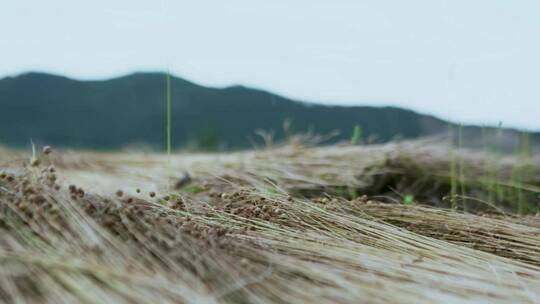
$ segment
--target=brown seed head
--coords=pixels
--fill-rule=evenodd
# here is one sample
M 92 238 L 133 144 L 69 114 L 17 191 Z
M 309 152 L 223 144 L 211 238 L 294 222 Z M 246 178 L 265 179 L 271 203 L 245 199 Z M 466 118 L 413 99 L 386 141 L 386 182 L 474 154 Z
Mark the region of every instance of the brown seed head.
M 227 229 L 225 228 L 220 228 L 218 229 L 217 230 L 217 235 L 221 237 L 222 236 L 223 236 L 227 233 Z
M 70 186 L 69 184 L 69 189 L 70 193 L 74 193 L 77 192 L 77 188 L 76 185 L 72 184 Z
M 38 158 L 32 158 L 30 164 L 32 167 L 36 167 L 39 166 L 40 162 Z

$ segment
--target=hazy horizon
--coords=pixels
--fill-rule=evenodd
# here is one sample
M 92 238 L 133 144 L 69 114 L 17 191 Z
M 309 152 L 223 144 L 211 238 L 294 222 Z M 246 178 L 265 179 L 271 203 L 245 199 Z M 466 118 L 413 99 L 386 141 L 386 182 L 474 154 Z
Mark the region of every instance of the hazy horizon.
M 231 1 L 226 3 L 207 1 L 192 3 L 185 1 L 161 1 L 152 3 L 137 1 L 75 3 L 65 0 L 45 2 L 20 1 L 4 4 L 0 13 L 3 55 L 0 61 L 0 78 L 32 71 L 45 72 L 82 80 L 111 78 L 137 72 L 169 70 L 174 75 L 202 85 L 216 87 L 239 85 L 265 90 L 297 100 L 327 104 L 385 106 L 397 106 L 462 123 L 495 125 L 501 120 L 504 126 L 540 131 L 540 121 L 537 117 L 540 92 L 536 87 L 535 73 L 540 67 L 538 34 L 540 22 L 536 16 L 540 3 L 529 1 L 514 3 L 502 1 L 409 1 L 405 3 L 393 1 L 343 1 L 338 4 L 319 1 L 300 1 L 292 3 L 284 1 Z

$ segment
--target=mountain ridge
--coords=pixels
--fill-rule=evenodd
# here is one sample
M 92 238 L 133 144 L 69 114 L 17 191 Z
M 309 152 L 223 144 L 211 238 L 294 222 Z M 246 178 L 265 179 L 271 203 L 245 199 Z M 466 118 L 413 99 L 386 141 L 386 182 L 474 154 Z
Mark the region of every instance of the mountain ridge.
M 29 72 L 0 79 L 0 105 L 3 110 L 0 114 L 0 143 L 12 146 L 23 146 L 31 138 L 39 142 L 63 146 L 97 149 L 116 149 L 128 145 L 142 143 L 161 149 L 165 140 L 165 110 L 166 74 L 159 72 L 136 72 L 121 76 L 100 80 L 80 80 L 60 75 L 41 72 Z M 274 132 L 275 140 L 281 140 L 288 136 L 282 126 L 285 121 L 291 121 L 292 132 L 306 132 L 310 130 L 318 134 L 326 134 L 338 129 L 341 133 L 328 143 L 347 140 L 355 125 L 361 125 L 364 141 L 370 138 L 375 142 L 384 142 L 397 138 L 414 138 L 443 134 L 448 127 L 448 122 L 433 116 L 397 107 L 354 106 L 326 105 L 292 99 L 265 90 L 238 85 L 219 87 L 204 86 L 179 77 L 171 76 L 171 88 L 173 99 L 173 132 L 175 148 L 196 147 L 207 149 L 240 149 L 250 147 L 255 139 L 255 130 L 260 129 Z M 466 134 L 477 132 L 478 126 L 465 126 Z M 507 129 L 507 133 L 520 133 L 516 130 Z M 533 133 L 532 137 L 535 141 L 539 133 Z

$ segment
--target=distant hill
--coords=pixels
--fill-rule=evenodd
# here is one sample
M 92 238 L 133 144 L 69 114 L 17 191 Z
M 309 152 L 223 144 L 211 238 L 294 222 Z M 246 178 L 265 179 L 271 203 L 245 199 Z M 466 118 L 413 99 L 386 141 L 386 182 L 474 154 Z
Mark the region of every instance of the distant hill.
M 27 145 L 31 137 L 34 141 L 59 146 L 99 149 L 114 149 L 136 144 L 142 144 L 163 150 L 166 136 L 165 105 L 166 93 L 166 75 L 162 73 L 137 73 L 122 77 L 100 81 L 81 81 L 59 76 L 41 73 L 27 73 L 17 76 L 0 79 L 0 145 L 20 146 Z M 361 125 L 363 141 L 385 142 L 395 138 L 413 138 L 447 133 L 448 123 L 434 117 L 395 107 L 329 106 L 296 101 L 264 91 L 238 86 L 219 88 L 204 87 L 173 76 L 171 82 L 173 105 L 173 141 L 175 148 L 191 146 L 206 149 L 238 149 L 250 147 L 261 139 L 254 132 L 258 129 L 273 131 L 275 142 L 287 137 L 283 125 L 288 120 L 291 132 L 298 133 L 310 131 L 316 134 L 327 134 L 337 129 L 341 133 L 328 142 L 342 141 L 350 139 L 354 126 Z M 476 143 L 481 135 L 481 128 L 467 126 L 464 130 L 470 144 Z M 504 131 L 511 143 L 519 138 L 517 130 Z M 531 140 L 535 143 L 540 137 L 534 133 Z

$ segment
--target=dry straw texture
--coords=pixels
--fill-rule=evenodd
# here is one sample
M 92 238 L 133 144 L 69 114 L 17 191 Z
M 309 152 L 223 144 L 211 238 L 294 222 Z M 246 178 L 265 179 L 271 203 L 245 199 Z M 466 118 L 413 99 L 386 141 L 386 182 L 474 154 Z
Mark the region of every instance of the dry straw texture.
M 440 193 L 447 191 L 448 163 L 444 149 L 425 149 L 426 144 L 407 143 L 383 146 L 307 148 L 291 146 L 270 150 L 229 154 L 179 154 L 168 162 L 166 156 L 154 154 L 110 154 L 54 152 L 40 155 L 40 164 L 33 167 L 25 154 L 1 151 L 3 173 L 0 177 L 0 298 L 3 302 L 177 303 L 379 303 L 540 303 L 540 220 L 534 215 L 513 215 L 511 206 L 479 203 L 471 212 L 446 209 Z M 462 152 L 470 180 L 482 177 L 479 155 Z M 538 204 L 534 171 L 525 185 L 531 204 Z M 409 191 L 416 199 L 433 206 L 398 204 L 403 191 Z M 512 165 L 514 160 L 502 160 L 500 182 Z M 482 186 L 467 184 L 472 193 L 482 193 Z

